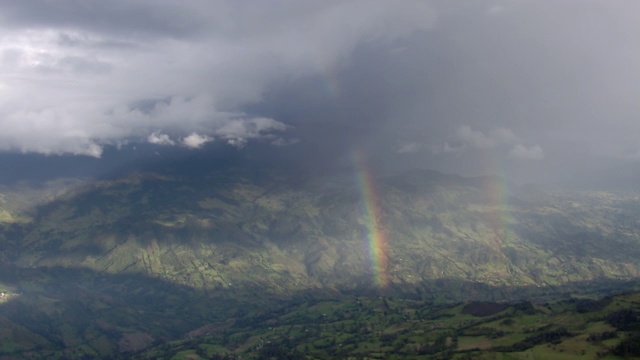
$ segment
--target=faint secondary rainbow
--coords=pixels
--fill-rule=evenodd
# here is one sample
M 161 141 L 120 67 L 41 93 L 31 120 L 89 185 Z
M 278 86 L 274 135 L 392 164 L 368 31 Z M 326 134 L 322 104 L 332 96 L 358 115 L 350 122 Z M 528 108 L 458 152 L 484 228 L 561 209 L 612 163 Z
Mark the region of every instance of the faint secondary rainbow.
M 494 241 L 497 245 L 502 246 L 510 242 L 512 235 L 511 226 L 514 222 L 509 203 L 509 189 L 504 171 L 504 166 L 502 158 L 496 154 L 488 154 L 485 159 L 485 167 L 490 170 L 494 175 L 489 178 L 484 187 L 484 191 L 488 198 L 488 202 L 490 207 L 488 222 L 495 237 Z
M 367 235 L 368 252 L 375 283 L 380 287 L 386 287 L 389 281 L 388 277 L 387 260 L 387 240 L 384 232 L 381 228 L 380 223 L 381 216 L 379 204 L 379 195 L 376 188 L 373 176 L 364 159 L 362 154 L 357 151 L 353 151 L 352 156 L 356 169 L 357 184 L 362 196 L 363 210 L 368 234 Z

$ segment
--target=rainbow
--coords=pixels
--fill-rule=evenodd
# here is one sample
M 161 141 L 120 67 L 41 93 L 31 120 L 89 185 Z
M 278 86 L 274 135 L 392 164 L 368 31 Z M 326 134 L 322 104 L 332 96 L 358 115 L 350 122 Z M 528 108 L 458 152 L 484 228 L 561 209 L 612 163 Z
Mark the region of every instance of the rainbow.
M 502 246 L 508 243 L 512 240 L 512 235 L 511 226 L 515 222 L 509 204 L 509 187 L 506 181 L 506 174 L 502 170 L 504 165 L 500 163 L 500 157 L 496 154 L 486 154 L 485 164 L 487 169 L 493 169 L 494 176 L 488 177 L 483 190 L 487 196 L 490 207 L 488 218 L 490 230 L 495 237 L 493 242 L 498 246 Z
M 387 241 L 384 230 L 380 227 L 381 214 L 378 202 L 379 197 L 373 176 L 370 170 L 367 166 L 362 154 L 356 150 L 352 154 L 356 170 L 357 185 L 360 190 L 362 198 L 364 216 L 366 220 L 368 252 L 375 284 L 380 287 L 387 287 L 389 280 L 387 265 L 388 261 L 387 254 L 388 250 Z
M 487 185 L 485 189 L 489 197 L 489 202 L 493 207 L 489 219 L 492 231 L 496 237 L 495 241 L 497 245 L 502 246 L 509 242 L 510 238 L 510 226 L 513 221 L 511 213 L 509 210 L 508 199 L 508 189 L 504 179 L 502 178 L 497 178 Z

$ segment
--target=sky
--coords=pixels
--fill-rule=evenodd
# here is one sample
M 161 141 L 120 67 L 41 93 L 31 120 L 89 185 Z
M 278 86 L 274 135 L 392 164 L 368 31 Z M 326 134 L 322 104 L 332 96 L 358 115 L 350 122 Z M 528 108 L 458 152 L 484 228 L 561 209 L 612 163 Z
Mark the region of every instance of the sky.
M 290 154 L 318 163 L 346 162 L 355 150 L 366 153 L 377 167 L 391 171 L 419 167 L 466 175 L 504 175 L 520 182 L 571 182 L 594 178 L 640 184 L 640 2 L 633 0 L 562 0 L 386 1 L 378 0 L 310 1 L 112 0 L 25 0 L 0 2 L 0 170 L 9 171 L 24 159 L 37 159 L 37 169 L 23 172 L 27 176 L 49 164 L 98 168 L 131 158 L 131 153 L 143 149 L 154 157 L 174 150 L 194 154 L 228 147 L 239 153 L 265 149 L 276 158 L 290 159 Z

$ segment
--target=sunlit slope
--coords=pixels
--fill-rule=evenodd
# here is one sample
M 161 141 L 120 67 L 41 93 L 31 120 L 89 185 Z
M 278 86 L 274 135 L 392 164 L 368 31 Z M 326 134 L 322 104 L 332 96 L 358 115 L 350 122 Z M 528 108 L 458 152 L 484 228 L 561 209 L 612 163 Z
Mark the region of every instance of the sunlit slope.
M 12 237 L 11 261 L 22 267 L 52 266 L 82 268 L 110 274 L 131 273 L 145 274 L 211 292 L 250 287 L 281 294 L 317 288 L 343 290 L 376 288 L 376 276 L 386 276 L 390 288 L 401 286 L 419 291 L 429 280 L 450 279 L 497 285 L 552 285 L 605 278 L 632 278 L 640 275 L 639 200 L 637 195 L 587 192 L 566 193 L 535 191 L 510 192 L 499 178 L 464 178 L 425 171 L 417 171 L 376 179 L 375 202 L 379 219 L 370 219 L 358 182 L 349 177 L 295 177 L 274 171 L 251 174 L 241 171 L 223 170 L 196 177 L 182 177 L 170 174 L 136 174 L 117 180 L 96 183 L 41 207 L 19 234 Z M 382 251 L 386 259 L 386 267 L 376 270 L 371 247 L 372 232 L 384 235 L 387 245 Z

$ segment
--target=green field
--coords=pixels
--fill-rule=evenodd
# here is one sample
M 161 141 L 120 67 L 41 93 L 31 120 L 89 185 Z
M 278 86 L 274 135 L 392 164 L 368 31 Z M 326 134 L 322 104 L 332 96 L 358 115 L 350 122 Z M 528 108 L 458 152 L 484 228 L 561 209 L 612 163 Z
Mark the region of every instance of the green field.
M 223 328 L 210 327 L 206 334 L 184 340 L 170 342 L 137 355 L 136 359 L 190 359 L 225 358 L 262 359 L 329 359 L 333 358 L 358 359 L 581 359 L 640 357 L 640 347 L 632 340 L 640 335 L 640 297 L 637 293 L 598 299 L 573 299 L 550 304 L 477 302 L 457 305 L 436 305 L 400 298 L 355 298 L 331 301 L 311 301 L 281 309 L 268 315 L 258 314 L 232 320 Z

